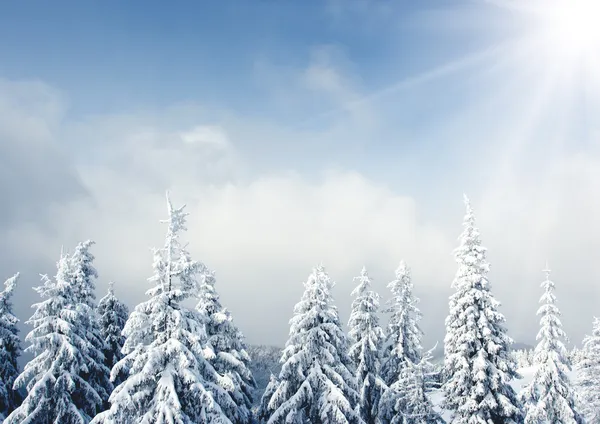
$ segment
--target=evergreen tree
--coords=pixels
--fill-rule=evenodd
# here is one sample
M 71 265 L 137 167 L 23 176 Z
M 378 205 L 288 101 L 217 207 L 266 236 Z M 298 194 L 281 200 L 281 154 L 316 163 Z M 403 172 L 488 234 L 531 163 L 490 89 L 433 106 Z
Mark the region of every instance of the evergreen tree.
M 202 278 L 199 293 L 199 301 L 196 308 L 206 319 L 207 344 L 211 347 L 214 354 L 209 361 L 217 372 L 230 378 L 233 383 L 233 389 L 229 393 L 237 406 L 232 410 L 223 409 L 230 420 L 234 423 L 246 424 L 252 421 L 252 395 L 256 385 L 250 367 L 250 357 L 247 352 L 243 335 L 233 322 L 230 312 L 221 305 L 219 296 L 215 289 L 215 279 L 214 272 L 206 269 Z
M 389 387 L 399 379 L 406 362 L 409 361 L 415 364 L 419 363 L 422 353 L 421 339 L 423 334 L 418 324 L 422 316 L 417 306 L 419 299 L 413 295 L 413 286 L 410 269 L 403 260 L 396 271 L 396 278 L 387 285 L 392 293 L 392 298 L 388 303 L 387 312 L 392 313 L 387 328 L 382 376 Z
M 47 424 L 55 423 L 68 424 L 87 424 L 102 404 L 102 399 L 93 387 L 83 376 L 90 369 L 100 368 L 103 364 L 97 364 L 95 356 L 89 354 L 90 348 L 87 336 L 86 320 L 94 311 L 81 304 L 75 304 L 76 286 L 72 280 L 71 258 L 63 255 L 58 263 L 58 271 L 54 281 L 46 276 L 42 276 L 43 285 L 35 289 L 44 301 L 33 305 L 36 310 L 27 323 L 33 325 L 33 329 L 25 338 L 31 344 L 25 351 L 36 355 L 26 366 L 15 382 L 15 387 L 26 386 L 28 394 L 23 403 L 7 417 L 4 424 L 19 424 L 24 423 Z
M 95 308 L 95 301 L 96 297 L 95 292 L 96 286 L 95 281 L 98 277 L 98 273 L 93 264 L 94 258 L 89 249 L 96 243 L 90 239 L 77 245 L 73 254 L 70 259 L 71 263 L 71 268 L 72 278 L 75 284 L 74 290 L 75 301 L 86 305 L 91 308 Z
M 431 351 L 427 351 L 416 364 L 408 360 L 404 365 L 400 376 L 385 393 L 381 401 L 381 406 L 384 422 L 391 424 L 441 424 L 446 423 L 435 409 L 427 393 L 434 388 L 434 378 L 436 371 L 431 362 Z
M 99 302 L 97 308 L 97 315 L 99 318 L 101 333 L 105 346 L 103 353 L 105 359 L 104 363 L 108 369 L 112 370 L 115 364 L 123 358 L 122 350 L 125 340 L 122 332 L 129 315 L 129 311 L 126 305 L 117 298 L 114 293 L 114 283 L 110 281 L 108 292 Z M 121 373 L 121 375 L 117 375 L 115 379 L 115 384 L 120 384 L 124 379 L 127 373 Z
M 352 366 L 347 354 L 348 344 L 340 323 L 338 313 L 330 292 L 334 284 L 320 265 L 313 270 L 305 285 L 305 291 L 300 302 L 295 307 L 294 316 L 290 321 L 290 335 L 281 358 L 282 368 L 278 378 L 273 380 L 265 392 L 269 399 L 263 399 L 260 415 L 268 424 L 317 424 L 364 423 L 356 409 L 358 399 Z
M 21 353 L 21 343 L 18 334 L 17 324 L 19 320 L 14 315 L 12 309 L 12 297 L 19 277 L 19 273 L 6 280 L 4 289 L 0 294 L 0 420 L 2 420 L 17 407 L 20 400 L 20 397 L 17 391 L 13 389 L 13 384 L 19 373 L 17 360 Z
M 542 285 L 544 293 L 539 301 L 543 304 L 536 313 L 540 316 L 540 329 L 537 335 L 538 343 L 535 350 L 534 363 L 537 368 L 532 381 L 523 390 L 521 394 L 526 413 L 525 424 L 544 424 L 548 423 L 577 424 L 585 422 L 576 409 L 576 396 L 567 374 L 571 369 L 568 353 L 563 342 L 566 337 L 560 318 L 560 312 L 556 304 L 556 297 L 554 293 L 555 285 L 550 279 L 550 270 L 545 267 L 546 278 Z
M 207 359 L 215 355 L 206 344 L 205 317 L 196 311 L 185 308 L 183 302 L 196 296 L 199 286 L 196 276 L 202 269 L 201 264 L 192 260 L 179 239 L 181 231 L 186 230 L 186 214 L 183 207 L 176 209 L 167 200 L 169 217 L 164 223 L 168 224 L 165 246 L 154 251 L 154 274 L 149 280 L 153 286 L 147 293 L 150 299 L 138 305 L 130 315 L 122 332 L 126 339 L 123 348 L 124 358 L 116 364 L 111 373 L 113 379 L 125 368 L 128 373 L 127 379 L 115 388 L 110 397 L 111 409 L 98 415 L 93 422 L 100 423 L 222 424 L 231 422 L 223 413 L 220 405 L 236 407 L 226 391 L 234 385 L 229 377 L 218 375 Z
M 73 301 L 77 307 L 82 308 L 85 329 L 85 336 L 91 346 L 88 353 L 94 360 L 83 373 L 83 378 L 90 383 L 103 400 L 103 404 L 98 412 L 108 407 L 108 399 L 113 389 L 110 379 L 110 369 L 106 365 L 106 359 L 103 354 L 107 347 L 103 337 L 95 302 L 96 297 L 95 293 L 96 285 L 95 281 L 98 277 L 97 271 L 93 265 L 94 258 L 89 249 L 96 243 L 89 240 L 78 244 L 73 254 L 70 258 L 70 279 L 73 285 Z
M 455 252 L 458 270 L 452 285 L 456 292 L 450 298 L 450 312 L 446 320 L 445 361 L 444 406 L 453 413 L 452 423 L 487 423 L 506 423 L 521 422 L 522 416 L 517 396 L 509 383 L 518 376 L 514 359 L 509 349 L 512 342 L 503 326 L 505 318 L 498 310 L 499 302 L 492 296 L 490 284 L 486 276 L 489 270 L 489 266 L 486 260 L 486 250 L 481 244 L 479 231 L 475 226 L 475 220 L 470 203 L 465 195 L 466 213 L 464 221 L 464 230 L 460 238 L 460 245 Z
M 582 411 L 588 424 L 600 424 L 600 319 L 594 318 L 592 335 L 584 338 L 584 346 L 582 352 L 582 358 L 578 365 L 579 383 L 579 390 L 582 400 Z
M 352 309 L 349 321 L 349 334 L 352 344 L 349 351 L 349 356 L 356 368 L 356 380 L 359 391 L 359 398 L 358 411 L 366 424 L 374 424 L 379 422 L 379 403 L 386 386 L 380 375 L 380 364 L 379 357 L 384 337 L 383 331 L 379 324 L 378 310 L 379 306 L 379 295 L 371 289 L 371 281 L 364 266 L 359 277 L 355 278 L 359 283 L 352 293 L 356 298 L 352 304 Z

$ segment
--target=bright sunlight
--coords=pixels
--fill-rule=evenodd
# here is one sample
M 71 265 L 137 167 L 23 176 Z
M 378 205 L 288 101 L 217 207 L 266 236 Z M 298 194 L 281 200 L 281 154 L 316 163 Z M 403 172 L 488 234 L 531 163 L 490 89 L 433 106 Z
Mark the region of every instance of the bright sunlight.
M 555 0 L 544 4 L 539 11 L 546 34 L 551 44 L 563 52 L 576 54 L 587 53 L 597 53 L 600 49 L 600 0 Z
M 512 2 L 511 6 L 524 12 L 532 17 L 535 34 L 546 49 L 560 56 L 576 56 L 597 55 L 600 50 L 600 0 L 534 0 L 527 2 Z

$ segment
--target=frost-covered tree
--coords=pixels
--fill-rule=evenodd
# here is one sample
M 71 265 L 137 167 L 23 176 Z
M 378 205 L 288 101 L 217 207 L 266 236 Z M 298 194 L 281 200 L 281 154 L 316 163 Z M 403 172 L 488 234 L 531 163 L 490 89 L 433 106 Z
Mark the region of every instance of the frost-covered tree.
M 469 201 L 465 195 L 466 213 L 464 221 L 464 230 L 460 238 L 460 244 L 455 253 L 458 269 L 452 286 L 456 291 L 450 298 L 450 311 L 446 320 L 445 357 L 444 367 L 446 380 L 443 387 L 445 396 L 444 407 L 452 412 L 452 423 L 479 423 L 494 424 L 522 422 L 522 415 L 518 398 L 510 384 L 511 380 L 519 378 L 514 358 L 509 349 L 512 342 L 503 325 L 505 318 L 498 310 L 500 304 L 493 296 L 487 276 L 489 265 L 486 260 L 486 249 L 481 245 L 480 234 L 475 225 L 475 218 Z
M 206 344 L 205 317 L 198 312 L 184 307 L 183 302 L 196 296 L 199 284 L 196 276 L 204 268 L 199 262 L 193 261 L 180 240 L 180 233 L 186 229 L 186 213 L 183 207 L 174 209 L 167 197 L 169 219 L 163 221 L 168 226 L 164 248 L 154 250 L 154 274 L 149 280 L 153 287 L 146 292 L 150 299 L 137 306 L 127 320 L 123 332 L 126 339 L 123 348 L 124 357 L 116 364 L 111 373 L 113 380 L 124 368 L 128 373 L 127 379 L 115 388 L 110 397 L 110 409 L 98 415 L 93 423 L 105 423 L 216 424 L 232 423 L 223 413 L 220 404 L 230 408 L 234 404 L 227 392 L 233 385 L 229 377 L 219 375 L 207 360 L 215 355 Z
M 4 282 L 5 289 L 0 292 L 0 420 L 3 420 L 9 413 L 13 411 L 20 401 L 20 397 L 17 391 L 13 389 L 13 384 L 19 373 L 17 361 L 21 353 L 21 343 L 19 338 L 17 324 L 19 321 L 13 313 L 11 300 L 20 274 L 18 273 Z
M 88 369 L 83 371 L 83 377 L 88 381 L 103 400 L 102 410 L 108 406 L 107 402 L 113 388 L 110 378 L 110 369 L 106 364 L 104 353 L 107 347 L 102 332 L 99 319 L 96 310 L 95 296 L 96 282 L 98 274 L 93 264 L 94 258 L 89 249 L 96 243 L 89 240 L 78 244 L 70 258 L 70 280 L 73 287 L 74 296 L 73 301 L 77 308 L 81 309 L 84 318 L 85 336 L 89 343 L 89 355 L 95 359 L 89 364 Z
M 272 380 L 262 401 L 260 415 L 268 424 L 339 424 L 343 423 L 358 424 L 364 422 L 356 410 L 358 399 L 353 369 L 348 354 L 348 343 L 345 335 L 341 328 L 339 317 L 330 291 L 334 285 L 321 265 L 313 270 L 305 284 L 305 291 L 300 302 L 295 306 L 294 316 L 290 321 L 290 335 L 281 358 L 282 368 L 278 378 Z
M 383 422 L 391 424 L 441 424 L 446 423 L 435 409 L 428 395 L 434 387 L 434 377 L 437 372 L 431 361 L 431 351 L 426 351 L 417 364 L 407 360 L 399 377 L 385 393 L 381 401 L 381 407 Z
M 243 335 L 234 323 L 230 312 L 222 306 L 219 296 L 215 288 L 215 276 L 213 271 L 205 269 L 202 278 L 198 296 L 199 300 L 196 308 L 206 319 L 207 342 L 214 354 L 209 361 L 217 372 L 230 378 L 233 383 L 233 389 L 229 393 L 235 403 L 235 408 L 229 409 L 223 408 L 223 411 L 233 423 L 245 424 L 251 422 L 252 417 L 253 392 L 256 386 L 250 367 L 250 361 Z
M 73 290 L 76 302 L 85 304 L 91 308 L 95 308 L 95 301 L 96 297 L 95 292 L 96 286 L 95 281 L 98 277 L 98 273 L 93 264 L 95 258 L 89 250 L 96 243 L 91 240 L 87 240 L 78 244 L 75 248 L 75 250 L 70 259 L 71 263 L 71 272 L 74 286 Z
M 421 313 L 417 306 L 419 300 L 413 294 L 413 286 L 410 269 L 403 260 L 396 271 L 396 278 L 387 285 L 393 294 L 388 304 L 387 312 L 391 313 L 387 329 L 386 336 L 382 375 L 386 383 L 390 386 L 399 379 L 406 361 L 411 361 L 414 365 L 420 361 L 422 353 L 421 339 L 423 334 L 418 324 L 421 318 Z
M 533 365 L 533 350 L 529 349 L 522 349 L 514 351 L 513 352 L 518 368 L 524 368 L 529 367 Z
M 578 365 L 578 387 L 582 402 L 582 412 L 588 424 L 600 424 L 600 318 L 594 318 L 592 334 L 584 338 L 581 360 Z
M 36 309 L 31 318 L 26 322 L 35 328 L 25 337 L 31 344 L 25 351 L 36 355 L 26 366 L 15 382 L 15 388 L 25 386 L 28 393 L 22 404 L 7 417 L 4 424 L 34 423 L 39 424 L 87 424 L 102 405 L 102 399 L 91 384 L 83 377 L 92 369 L 100 368 L 102 364 L 96 363 L 96 357 L 90 354 L 90 346 L 87 337 L 86 316 L 94 312 L 75 302 L 77 286 L 73 283 L 70 257 L 63 255 L 57 265 L 58 271 L 54 281 L 46 276 L 42 276 L 43 285 L 35 289 L 44 300 L 32 306 Z
M 578 368 L 579 364 L 583 359 L 584 361 L 584 351 L 576 346 L 575 345 L 569 353 L 569 358 L 571 362 L 572 367 L 574 368 Z
M 108 369 L 112 370 L 115 364 L 123 358 L 122 350 L 125 340 L 122 332 L 129 315 L 129 311 L 126 305 L 117 298 L 114 293 L 114 283 L 110 281 L 107 295 L 100 299 L 97 308 L 97 315 L 99 320 L 102 338 L 105 344 L 103 352 L 105 360 L 104 363 Z M 120 384 L 124 378 L 126 373 L 115 376 L 115 383 Z
M 359 393 L 358 411 L 366 424 L 373 424 L 378 423 L 380 399 L 387 386 L 380 376 L 380 354 L 383 343 L 384 334 L 379 322 L 378 312 L 379 308 L 379 295 L 371 289 L 371 280 L 364 266 L 360 276 L 354 279 L 358 281 L 358 285 L 353 291 L 351 295 L 356 297 L 352 304 L 352 309 L 349 321 L 349 333 L 351 344 L 349 355 L 356 369 L 356 380 Z
M 525 419 L 525 424 L 544 424 L 548 423 L 579 424 L 584 422 L 576 407 L 577 398 L 567 374 L 571 369 L 568 353 L 563 342 L 566 338 L 560 319 L 560 311 L 556 305 L 555 284 L 550 279 L 550 270 L 546 266 L 545 272 L 546 278 L 542 284 L 544 292 L 540 300 L 541 305 L 536 314 L 540 316 L 540 329 L 536 338 L 538 342 L 535 349 L 534 362 L 536 369 L 532 381 L 522 390 L 521 395 L 526 414 Z

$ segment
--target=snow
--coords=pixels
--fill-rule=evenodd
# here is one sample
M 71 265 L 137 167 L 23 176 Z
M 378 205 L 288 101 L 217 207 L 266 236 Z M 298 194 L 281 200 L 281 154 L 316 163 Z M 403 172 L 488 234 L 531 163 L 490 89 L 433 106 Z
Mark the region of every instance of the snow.
M 523 387 L 531 382 L 537 369 L 536 365 L 518 369 L 517 371 L 522 378 L 517 380 L 512 380 L 511 385 L 515 392 L 519 393 Z M 450 423 L 451 417 L 451 411 L 444 410 L 442 406 L 444 398 L 443 390 L 438 389 L 430 392 L 430 397 L 435 408 L 446 421 Z M 571 371 L 567 373 L 572 382 L 577 381 L 577 371 Z

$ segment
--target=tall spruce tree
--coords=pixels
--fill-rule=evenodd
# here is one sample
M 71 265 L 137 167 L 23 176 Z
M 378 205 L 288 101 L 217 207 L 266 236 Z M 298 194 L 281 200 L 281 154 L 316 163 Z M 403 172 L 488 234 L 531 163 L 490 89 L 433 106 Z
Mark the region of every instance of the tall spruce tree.
M 9 415 L 4 423 L 9 424 L 33 423 L 38 424 L 87 424 L 102 405 L 102 399 L 91 384 L 83 377 L 89 370 L 101 367 L 94 355 L 90 355 L 90 346 L 87 337 L 87 319 L 94 311 L 75 302 L 77 286 L 73 283 L 70 257 L 63 255 L 57 265 L 58 271 L 54 281 L 46 276 L 42 276 L 43 285 L 35 289 L 44 300 L 32 306 L 36 309 L 33 315 L 26 323 L 33 325 L 33 329 L 25 338 L 31 345 L 24 351 L 31 352 L 36 356 L 26 366 L 15 382 L 15 387 L 27 386 L 27 395 L 22 404 Z
M 540 329 L 537 335 L 538 343 L 535 350 L 534 363 L 536 370 L 532 381 L 520 393 L 526 411 L 525 424 L 534 424 L 559 423 L 564 424 L 580 424 L 584 423 L 583 417 L 578 412 L 576 406 L 576 394 L 572 387 L 567 373 L 572 370 L 567 351 L 563 342 L 566 338 L 560 319 L 560 311 L 556 305 L 555 284 L 550 279 L 550 271 L 546 265 L 545 273 L 547 277 L 542 284 L 544 292 L 540 300 L 541 305 L 536 314 L 540 316 Z
M 99 302 L 97 308 L 102 338 L 104 340 L 105 346 L 103 351 L 106 367 L 111 370 L 123 357 L 122 350 L 125 340 L 122 332 L 129 315 L 129 311 L 126 305 L 117 298 L 114 293 L 114 283 L 110 281 L 108 292 Z M 114 383 L 118 385 L 124 380 L 126 373 L 121 373 L 115 377 Z
M 498 310 L 500 304 L 491 293 L 491 286 L 486 276 L 489 270 L 489 265 L 486 260 L 486 249 L 481 245 L 480 234 L 475 225 L 475 218 L 469 201 L 465 195 L 466 213 L 464 220 L 464 230 L 460 238 L 460 245 L 455 252 L 458 269 L 452 287 L 457 291 L 450 298 L 450 311 L 446 321 L 445 354 L 445 382 L 443 387 L 445 395 L 444 407 L 452 412 L 452 423 L 460 424 L 491 423 L 495 424 L 521 422 L 522 416 L 518 399 L 510 384 L 511 380 L 519 377 L 514 359 L 508 348 L 512 343 L 503 325 L 505 318 Z
M 96 311 L 95 294 L 98 273 L 93 264 L 95 258 L 89 250 L 96 242 L 88 240 L 78 244 L 70 258 L 70 279 L 73 285 L 73 301 L 77 307 L 82 308 L 86 338 L 90 345 L 88 354 L 95 359 L 83 373 L 83 377 L 91 384 L 103 400 L 103 404 L 97 413 L 108 407 L 108 399 L 113 389 L 113 385 L 110 380 L 110 369 L 106 365 L 106 359 L 104 355 L 107 346 L 103 337 L 98 316 Z
M 588 424 L 600 424 L 600 319 L 594 317 L 592 334 L 584 338 L 583 345 L 582 358 L 578 365 L 578 374 L 579 379 L 578 384 L 579 392 L 581 396 L 582 412 Z
M 379 308 L 379 295 L 371 289 L 371 280 L 364 266 L 360 276 L 354 279 L 358 281 L 358 285 L 351 294 L 356 297 L 352 304 L 352 309 L 349 321 L 349 333 L 351 344 L 349 355 L 356 369 L 356 380 L 359 393 L 358 411 L 366 424 L 374 424 L 380 422 L 379 402 L 387 386 L 380 376 L 380 362 L 379 358 L 384 338 L 384 334 L 379 322 L 378 312 Z
M 236 408 L 227 391 L 234 386 L 230 378 L 217 373 L 207 359 L 215 354 L 206 344 L 205 317 L 196 311 L 188 309 L 181 303 L 196 296 L 199 286 L 197 275 L 203 269 L 200 263 L 192 260 L 179 239 L 180 233 L 186 229 L 186 213 L 183 207 L 174 210 L 167 196 L 169 218 L 164 223 L 168 225 L 165 246 L 154 251 L 154 274 L 149 280 L 153 286 L 147 293 L 150 299 L 138 305 L 130 315 L 123 331 L 126 340 L 123 348 L 124 358 L 116 364 L 111 373 L 113 379 L 125 368 L 128 373 L 127 379 L 115 388 L 110 398 L 110 409 L 98 415 L 93 423 L 120 423 L 205 424 L 231 424 L 221 407 Z
M 207 343 L 213 352 L 209 361 L 217 372 L 230 378 L 233 383 L 233 389 L 229 393 L 237 406 L 232 410 L 222 409 L 233 423 L 246 424 L 252 421 L 253 392 L 256 386 L 250 367 L 250 357 L 241 331 L 235 326 L 230 312 L 222 306 L 219 296 L 215 288 L 215 276 L 213 271 L 205 269 L 201 281 L 196 309 L 206 318 Z
M 321 265 L 313 270 L 305 284 L 305 291 L 300 302 L 295 307 L 294 316 L 290 321 L 290 335 L 281 358 L 282 368 L 278 378 L 272 379 L 265 395 L 271 397 L 267 400 L 263 399 L 260 415 L 268 424 L 339 424 L 343 423 L 358 424 L 364 422 L 356 411 L 358 400 L 353 368 L 347 354 L 348 346 L 346 336 L 342 330 L 337 310 L 330 292 L 334 284 Z
M 21 353 L 21 343 L 19 337 L 19 331 L 16 325 L 19 321 L 13 313 L 11 300 L 19 277 L 19 272 L 12 277 L 6 280 L 4 284 L 5 288 L 0 293 L 0 421 L 2 420 L 15 409 L 20 401 L 20 397 L 17 391 L 13 389 L 13 384 L 19 373 L 18 365 L 17 361 Z
M 421 341 L 423 334 L 418 324 L 422 316 L 417 306 L 419 299 L 413 295 L 413 286 L 410 268 L 402 260 L 396 272 L 396 278 L 387 285 L 392 293 L 386 312 L 391 313 L 390 319 L 387 327 L 382 375 L 386 383 L 390 386 L 399 380 L 400 376 L 407 361 L 417 364 L 421 360 L 422 350 Z

